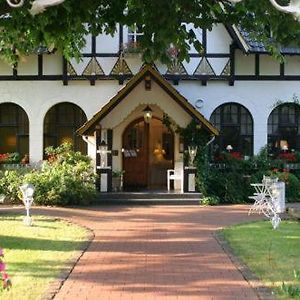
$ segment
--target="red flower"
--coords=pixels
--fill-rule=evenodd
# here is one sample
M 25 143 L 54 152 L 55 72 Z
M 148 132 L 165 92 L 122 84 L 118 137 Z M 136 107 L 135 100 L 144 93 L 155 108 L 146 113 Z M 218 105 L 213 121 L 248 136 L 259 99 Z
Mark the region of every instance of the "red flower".
M 280 153 L 278 156 L 278 158 L 288 161 L 296 161 L 296 157 L 294 153 L 290 152 L 282 152 L 284 153 Z
M 242 160 L 243 158 L 242 154 L 239 152 L 230 152 L 231 157 L 238 160 Z

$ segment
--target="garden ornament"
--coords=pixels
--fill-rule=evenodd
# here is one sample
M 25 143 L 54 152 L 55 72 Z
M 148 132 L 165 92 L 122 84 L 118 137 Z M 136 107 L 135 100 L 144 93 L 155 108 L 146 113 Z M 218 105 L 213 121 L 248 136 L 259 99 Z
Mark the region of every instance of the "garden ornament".
M 32 6 L 30 10 L 30 12 L 33 16 L 44 12 L 45 11 L 47 7 L 54 6 L 58 5 L 64 2 L 64 0 L 36 0 L 32 2 Z
M 290 0 L 289 4 L 285 6 L 282 6 L 277 3 L 276 0 L 270 0 L 271 4 L 279 11 L 283 12 L 284 13 L 288 13 L 293 15 L 295 20 L 300 21 L 300 0 Z M 229 2 L 236 3 L 243 1 L 244 0 L 228 0 Z
M 254 195 L 249 197 L 249 198 L 254 200 L 254 203 L 249 210 L 248 215 L 255 211 L 263 214 L 272 222 L 273 229 L 277 229 L 281 221 L 278 212 L 278 208 L 276 204 L 279 200 L 280 194 L 277 186 L 276 186 L 278 182 L 278 178 L 274 179 L 264 176 L 262 183 L 250 184 L 256 189 Z
M 21 186 L 20 187 L 21 192 L 23 197 L 22 200 L 25 206 L 26 211 L 26 215 L 24 219 L 24 224 L 28 226 L 31 226 L 32 224 L 32 219 L 30 215 L 30 209 L 34 199 L 33 200 L 33 195 L 35 190 L 34 186 L 31 184 L 26 183 Z
M 32 6 L 30 10 L 31 15 L 35 15 L 41 13 L 45 11 L 47 7 L 54 6 L 58 5 L 64 2 L 64 0 L 36 0 L 32 2 Z M 10 7 L 15 8 L 22 7 L 24 4 L 24 0 L 6 0 L 6 1 Z

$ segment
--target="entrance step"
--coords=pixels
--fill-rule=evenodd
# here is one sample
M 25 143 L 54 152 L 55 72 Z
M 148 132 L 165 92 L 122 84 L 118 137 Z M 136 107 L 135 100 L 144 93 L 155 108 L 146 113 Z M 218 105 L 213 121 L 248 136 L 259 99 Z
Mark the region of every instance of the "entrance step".
M 151 205 L 199 205 L 202 197 L 202 193 L 178 193 L 156 192 L 113 192 L 111 193 L 99 193 L 97 198 L 94 204 L 122 204 Z

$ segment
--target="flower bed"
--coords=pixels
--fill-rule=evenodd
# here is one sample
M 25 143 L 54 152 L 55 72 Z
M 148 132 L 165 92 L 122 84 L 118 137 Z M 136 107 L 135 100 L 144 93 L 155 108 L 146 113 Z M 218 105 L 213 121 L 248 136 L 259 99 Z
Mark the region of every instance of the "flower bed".
M 12 284 L 8 274 L 6 272 L 6 265 L 4 261 L 4 254 L 3 249 L 0 248 L 0 273 L 2 280 L 2 286 L 0 286 L 0 289 L 6 290 L 5 289 L 9 290 L 11 288 Z
M 19 164 L 21 162 L 21 158 L 19 153 L 15 152 L 13 153 L 8 153 L 0 154 L 0 164 Z

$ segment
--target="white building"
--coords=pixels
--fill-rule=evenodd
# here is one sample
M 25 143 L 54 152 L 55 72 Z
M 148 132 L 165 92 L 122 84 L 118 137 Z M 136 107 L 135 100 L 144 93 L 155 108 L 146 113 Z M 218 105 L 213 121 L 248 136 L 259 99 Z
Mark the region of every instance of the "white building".
M 246 33 L 238 30 L 234 27 L 227 28 L 221 24 L 215 26 L 212 31 L 195 30 L 204 50 L 200 56 L 192 46 L 190 52 L 190 62 L 175 63 L 170 68 L 157 62 L 153 67 L 144 66 L 138 53 L 130 53 L 130 45 L 139 38 L 139 33 L 120 26 L 114 37 L 103 35 L 95 37 L 87 36 L 87 45 L 83 52 L 83 58 L 80 63 L 65 61 L 60 53 L 42 53 L 25 57 L 21 60 L 16 68 L 12 69 L 3 62 L 0 67 L 0 153 L 18 152 L 22 155 L 29 154 L 31 162 L 37 162 L 43 159 L 43 149 L 50 145 L 56 146 L 65 141 L 71 141 L 77 149 L 90 155 L 96 160 L 106 189 L 110 190 L 111 170 L 125 170 L 125 184 L 146 187 L 160 187 L 166 183 L 166 168 L 182 168 L 182 156 L 179 135 L 168 132 L 162 123 L 163 114 L 168 114 L 175 123 L 185 127 L 192 119 L 196 119 L 207 130 L 213 135 L 217 135 L 219 129 L 221 134 L 215 140 L 214 150 L 223 151 L 228 144 L 232 145 L 233 150 L 247 156 L 256 153 L 267 144 L 273 149 L 277 148 L 300 149 L 300 111 L 298 105 L 294 103 L 278 105 L 280 101 L 292 101 L 294 95 L 300 95 L 300 49 L 286 48 L 281 50 L 285 57 L 285 63 L 280 63 L 269 56 L 263 45 L 251 41 Z M 102 140 L 108 144 L 109 152 L 105 157 L 105 161 L 96 155 L 96 143 L 100 144 Z M 149 126 L 143 120 L 145 107 L 151 108 L 153 116 Z M 128 51 L 122 52 L 123 44 L 129 44 Z M 75 131 L 85 123 L 80 130 L 83 139 Z

